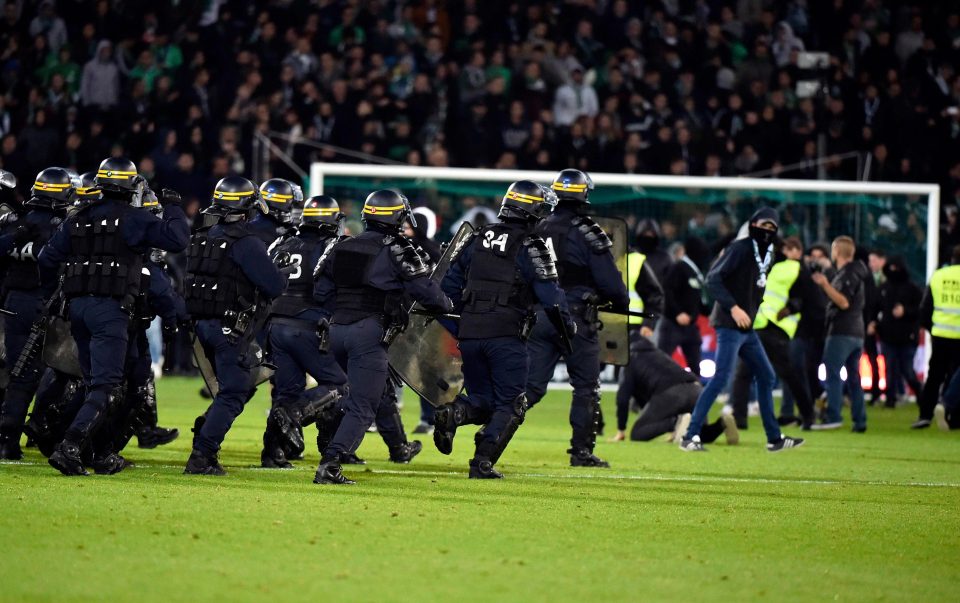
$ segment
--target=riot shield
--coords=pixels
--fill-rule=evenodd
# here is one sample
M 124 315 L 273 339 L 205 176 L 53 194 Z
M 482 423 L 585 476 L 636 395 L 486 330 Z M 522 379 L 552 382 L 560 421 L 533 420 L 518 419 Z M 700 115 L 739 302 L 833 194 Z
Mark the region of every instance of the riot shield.
M 71 334 L 69 321 L 59 316 L 52 316 L 48 322 L 42 355 L 43 361 L 49 367 L 66 374 L 78 378 L 83 377 L 79 361 L 77 345 Z
M 421 314 L 411 314 L 407 328 L 394 339 L 387 353 L 391 369 L 401 380 L 436 408 L 453 401 L 463 388 L 462 362 L 456 339 L 432 316 Z M 438 283 L 446 273 L 455 254 L 459 252 L 474 229 L 470 224 L 465 222 L 460 228 L 438 261 L 431 276 Z
M 600 348 L 600 359 L 601 363 L 619 366 L 626 366 L 629 362 L 628 317 L 601 311 L 597 315 L 602 326 L 598 334 Z M 628 230 L 626 222 L 622 219 L 596 216 L 594 220 L 606 233 L 613 244 L 611 251 L 625 284 L 629 290 L 631 285 L 628 281 L 628 265 L 629 249 Z
M 211 397 L 215 397 L 219 390 L 218 382 L 215 373 L 211 359 L 208 358 L 198 338 L 194 337 L 193 348 L 194 364 L 200 373 L 210 393 Z M 255 381 L 255 387 L 269 380 L 274 373 L 274 369 L 264 365 L 260 365 L 255 369 L 257 373 Z M 251 342 L 251 352 L 254 356 L 258 356 L 259 343 Z

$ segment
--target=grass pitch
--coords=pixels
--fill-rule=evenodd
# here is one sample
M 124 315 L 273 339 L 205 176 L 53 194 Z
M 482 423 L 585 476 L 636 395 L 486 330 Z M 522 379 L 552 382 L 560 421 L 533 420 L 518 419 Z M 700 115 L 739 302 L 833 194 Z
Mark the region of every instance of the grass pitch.
M 472 453 L 472 431 L 462 430 L 451 457 L 440 456 L 427 436 L 424 451 L 409 467 L 391 464 L 379 435 L 369 433 L 359 452 L 370 464 L 345 471 L 360 483 L 352 487 L 320 487 L 311 483 L 318 455 L 308 447 L 308 458 L 291 471 L 256 470 L 267 403 L 266 389 L 261 391 L 229 433 L 221 458 L 230 475 L 222 479 L 181 475 L 189 450 L 191 421 L 207 404 L 197 396 L 198 381 L 168 378 L 158 381 L 161 425 L 180 427 L 182 437 L 169 446 L 150 451 L 129 447 L 125 454 L 138 465 L 116 476 L 65 479 L 32 448 L 22 463 L 0 464 L 0 601 L 237 601 L 270 600 L 483 601 L 762 600 L 955 601 L 960 559 L 957 555 L 960 437 L 935 431 L 913 432 L 907 428 L 916 407 L 890 411 L 870 409 L 870 431 L 865 436 L 844 432 L 812 433 L 803 448 L 774 455 L 764 452 L 762 430 L 756 418 L 738 446 L 713 445 L 708 454 L 686 454 L 664 443 L 600 443 L 598 453 L 612 462 L 612 470 L 568 468 L 567 393 L 554 392 L 532 412 L 500 464 L 508 479 L 496 482 L 467 480 L 467 461 Z M 403 413 L 408 430 L 416 424 L 417 404 L 409 398 Z M 606 417 L 614 417 L 612 396 L 604 395 Z

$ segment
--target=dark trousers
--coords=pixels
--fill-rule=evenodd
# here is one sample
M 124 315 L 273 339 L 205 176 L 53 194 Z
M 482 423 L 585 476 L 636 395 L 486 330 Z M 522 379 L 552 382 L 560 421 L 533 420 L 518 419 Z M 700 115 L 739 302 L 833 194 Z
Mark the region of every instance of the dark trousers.
M 272 396 L 273 404 L 283 406 L 298 404 L 306 398 L 316 394 L 321 396 L 334 389 L 343 390 L 348 378 L 332 354 L 320 352 L 320 342 L 314 325 L 305 321 L 300 321 L 304 324 L 300 328 L 289 323 L 279 324 L 271 324 L 269 328 L 269 341 L 272 362 L 277 368 L 272 378 L 273 387 Z M 319 383 L 316 387 L 306 390 L 306 375 L 309 375 Z
M 954 372 L 960 364 L 960 339 L 954 339 L 932 336 L 931 341 L 932 348 L 927 377 L 919 401 L 919 419 L 932 420 L 934 409 L 940 397 L 940 391 L 950 373 Z
M 700 375 L 700 367 L 702 339 L 699 329 L 695 323 L 683 327 L 670 319 L 660 321 L 657 344 L 659 349 L 670 356 L 676 348 L 680 347 L 691 371 L 698 376 Z
M 886 369 L 888 405 L 894 405 L 901 390 L 894 384 L 902 378 L 919 398 L 921 394 L 922 387 L 913 367 L 913 363 L 917 348 L 909 344 L 903 345 L 881 342 L 881 349 L 886 361 Z
M 791 362 L 801 373 L 801 381 L 798 387 L 804 390 L 811 401 L 818 397 L 822 391 L 822 386 L 818 376 L 819 366 L 822 360 L 823 340 L 797 336 L 790 343 Z M 790 388 L 784 388 L 780 414 L 784 417 L 795 417 L 794 409 L 796 401 Z
M 0 414 L 0 435 L 18 441 L 25 421 L 30 402 L 36 390 L 42 371 L 42 360 L 39 354 L 33 363 L 18 377 L 11 376 L 2 403 Z M 9 293 L 4 305 L 5 309 L 14 312 L 16 316 L 5 316 L 4 343 L 8 370 L 12 370 L 25 346 L 33 323 L 39 313 L 42 301 L 42 297 L 39 291 L 20 291 L 14 290 Z
M 369 317 L 350 324 L 332 324 L 330 332 L 330 343 L 331 351 L 340 367 L 347 372 L 348 391 L 342 402 L 344 414 L 336 433 L 322 453 L 324 459 L 336 458 L 343 453 L 354 453 L 361 443 L 368 427 L 375 421 L 388 380 L 387 350 L 382 342 L 383 332 L 382 320 L 378 317 Z
M 196 326 L 196 335 L 202 346 L 205 354 L 211 361 L 217 380 L 219 390 L 207 411 L 205 420 L 200 430 L 195 435 L 193 448 L 206 455 L 212 455 L 217 453 L 227 433 L 255 391 L 255 382 L 258 369 L 247 369 L 240 365 L 240 357 L 244 350 L 236 343 L 232 342 L 223 334 L 221 320 L 200 320 Z
M 116 299 L 89 296 L 75 298 L 70 301 L 71 332 L 78 346 L 78 355 L 86 390 L 85 401 L 65 435 L 65 439 L 80 445 L 85 444 L 101 419 L 109 404 L 111 391 L 123 383 L 128 341 L 129 314 L 121 308 L 121 303 Z
M 634 441 L 649 441 L 673 430 L 678 415 L 691 412 L 703 388 L 699 383 L 694 382 L 675 385 L 652 397 L 641 415 L 634 424 L 631 430 L 630 439 Z
M 526 346 L 518 337 L 500 337 L 488 339 L 464 339 L 459 345 L 463 361 L 462 369 L 468 402 L 475 408 L 477 415 L 490 417 L 482 433 L 481 439 L 492 444 L 498 441 L 505 428 L 515 415 L 516 400 L 525 390 L 528 372 L 528 358 Z
M 600 366 L 599 357 L 599 345 L 596 325 L 587 323 L 582 317 L 582 308 L 570 307 L 578 326 L 578 330 L 572 341 L 572 353 L 568 355 L 561 347 L 558 335 L 542 310 L 538 311 L 537 321 L 527 344 L 529 359 L 529 373 L 526 388 L 529 405 L 533 406 L 543 398 L 557 363 L 562 356 L 565 360 L 573 392 L 570 414 L 570 422 L 573 432 L 571 444 L 574 449 L 594 449 L 600 400 L 599 381 Z
M 812 423 L 814 416 L 813 404 L 805 379 L 804 365 L 796 365 L 790 349 L 791 341 L 787 334 L 780 328 L 773 326 L 756 331 L 758 337 L 771 364 L 785 391 L 790 391 L 800 412 L 801 419 L 806 423 Z M 753 374 L 748 363 L 739 362 L 731 390 L 731 403 L 738 422 L 746 421 L 750 386 L 753 380 Z M 781 407 L 781 416 L 792 417 L 792 405 L 790 415 L 784 414 Z

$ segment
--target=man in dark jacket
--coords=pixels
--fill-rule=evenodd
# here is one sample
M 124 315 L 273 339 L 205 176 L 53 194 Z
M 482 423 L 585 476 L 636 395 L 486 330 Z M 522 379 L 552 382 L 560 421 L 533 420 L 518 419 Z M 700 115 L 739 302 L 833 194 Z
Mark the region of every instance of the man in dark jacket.
M 653 219 L 644 219 L 639 222 L 635 230 L 636 234 L 634 246 L 638 251 L 646 256 L 645 264 L 652 268 L 659 283 L 663 282 L 673 261 L 669 254 L 661 248 L 661 231 L 658 222 Z
M 841 411 L 843 404 L 844 383 L 840 375 L 841 369 L 845 367 L 847 372 L 846 386 L 851 398 L 851 413 L 854 424 L 853 431 L 859 433 L 866 432 L 866 415 L 863 392 L 860 382 L 860 360 L 865 334 L 863 315 L 865 300 L 865 280 L 870 276 L 867 267 L 860 261 L 855 259 L 855 244 L 852 238 L 843 235 L 833 241 L 831 252 L 834 263 L 839 269 L 831 281 L 822 273 L 814 274 L 812 278 L 823 290 L 830 300 L 827 310 L 827 336 L 823 356 L 827 377 L 827 416 L 823 422 L 812 427 L 817 430 L 839 429 L 843 425 Z
M 887 394 L 886 408 L 895 408 L 902 389 L 901 377 L 919 398 L 922 387 L 913 368 L 913 362 L 917 349 L 920 318 L 921 289 L 912 281 L 905 260 L 898 256 L 890 259 L 883 268 L 885 279 L 879 290 L 879 294 L 877 330 L 881 344 L 881 349 L 886 362 Z
M 732 377 L 738 356 L 750 365 L 756 380 L 761 415 L 767 438 L 767 451 L 778 452 L 802 445 L 803 439 L 784 436 L 777 422 L 773 405 L 772 392 L 775 380 L 774 371 L 752 326 L 765 291 L 767 275 L 773 262 L 774 248 L 773 242 L 778 228 L 778 213 L 770 208 L 760 208 L 749 220 L 749 237 L 732 242 L 709 272 L 706 281 L 708 290 L 715 302 L 711 320 L 717 331 L 716 373 L 697 401 L 688 429 L 680 444 L 681 450 L 693 452 L 705 451 L 699 435 L 711 406 Z
M 703 389 L 697 376 L 679 366 L 672 358 L 656 348 L 645 338 L 632 343 L 630 363 L 625 369 L 617 397 L 617 412 L 618 432 L 616 440 L 624 440 L 631 398 L 644 410 L 631 429 L 630 437 L 631 441 L 648 441 L 673 430 L 675 437 L 682 436 L 690 420 L 690 414 Z M 715 422 L 704 426 L 699 433 L 702 442 L 711 443 L 722 434 L 726 434 L 728 444 L 738 444 L 739 436 L 732 415 L 724 414 Z
M 690 369 L 695 375 L 700 376 L 701 344 L 702 340 L 697 321 L 705 305 L 704 276 L 702 271 L 709 261 L 709 252 L 705 243 L 697 237 L 690 237 L 683 242 L 681 258 L 668 268 L 663 284 L 665 303 L 663 317 L 659 325 L 658 338 L 658 346 L 661 351 L 669 355 L 679 346 Z

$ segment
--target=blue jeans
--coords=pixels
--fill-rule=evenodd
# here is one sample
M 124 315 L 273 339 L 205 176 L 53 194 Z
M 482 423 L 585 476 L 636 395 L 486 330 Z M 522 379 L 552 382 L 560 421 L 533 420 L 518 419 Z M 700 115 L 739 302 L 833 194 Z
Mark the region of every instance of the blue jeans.
M 847 373 L 847 390 L 851 399 L 851 414 L 855 428 L 866 428 L 866 414 L 864 404 L 864 393 L 861 386 L 859 365 L 864 340 L 858 337 L 837 335 L 827 337 L 824 350 L 824 362 L 826 369 L 827 409 L 827 422 L 833 423 L 842 422 L 842 413 L 844 383 L 841 379 L 840 372 L 841 368 L 846 367 Z
M 693 411 L 690 426 L 685 437 L 690 438 L 700 433 L 710 409 L 733 375 L 738 355 L 750 368 L 757 386 L 757 397 L 764 429 L 769 443 L 779 441 L 782 436 L 774 410 L 772 392 L 777 378 L 756 332 L 752 330 L 744 332 L 736 329 L 717 328 L 716 372 L 699 397 Z

